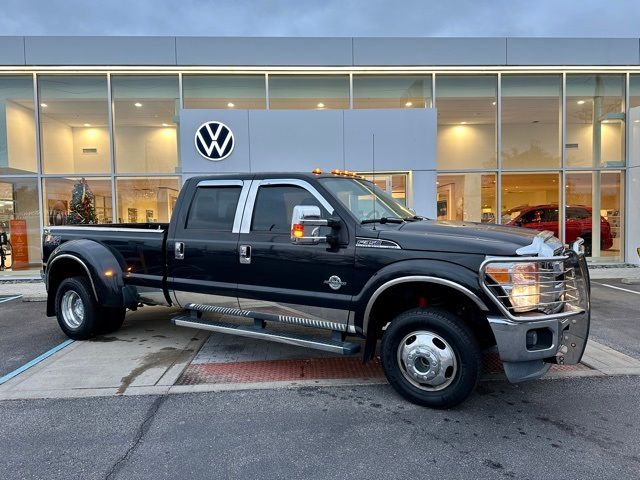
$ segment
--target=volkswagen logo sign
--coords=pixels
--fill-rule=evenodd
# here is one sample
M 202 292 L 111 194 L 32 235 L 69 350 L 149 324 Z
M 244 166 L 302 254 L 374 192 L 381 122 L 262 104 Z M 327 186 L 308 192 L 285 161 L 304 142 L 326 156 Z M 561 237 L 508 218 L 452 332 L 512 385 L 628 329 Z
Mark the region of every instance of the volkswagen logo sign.
M 224 159 L 232 153 L 234 146 L 234 135 L 230 128 L 226 125 L 220 122 L 214 121 L 210 121 L 201 125 L 196 132 L 195 139 L 195 145 L 197 150 L 204 158 L 214 161 L 219 161 Z

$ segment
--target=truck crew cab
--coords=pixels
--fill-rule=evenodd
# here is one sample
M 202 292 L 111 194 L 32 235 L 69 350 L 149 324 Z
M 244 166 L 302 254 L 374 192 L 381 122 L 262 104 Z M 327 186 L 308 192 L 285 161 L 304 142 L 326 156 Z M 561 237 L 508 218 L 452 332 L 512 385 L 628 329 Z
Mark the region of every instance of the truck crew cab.
M 49 227 L 44 236 L 45 277 L 48 291 L 47 315 L 56 316 L 62 330 L 71 338 L 82 339 L 121 328 L 126 309 L 134 310 L 143 305 L 178 306 L 185 310 L 172 319 L 175 325 L 268 340 L 351 355 L 361 348 L 348 337 L 364 338 L 363 361 L 371 360 L 378 349 L 386 376 L 393 387 L 408 400 L 424 406 L 443 408 L 459 404 L 473 392 L 481 372 L 481 350 L 496 345 L 509 381 L 516 382 L 541 377 L 552 364 L 575 364 L 581 359 L 588 336 L 590 317 L 590 288 L 586 262 L 578 239 L 570 248 L 549 233 L 520 228 L 462 222 L 437 222 L 416 215 L 370 182 L 347 172 L 335 171 L 327 175 L 317 170 L 310 174 L 294 173 L 236 174 L 195 177 L 185 181 L 169 224 L 67 226 Z M 295 326 L 295 333 L 269 327 L 272 322 Z M 327 331 L 327 335 L 300 333 L 300 326 Z

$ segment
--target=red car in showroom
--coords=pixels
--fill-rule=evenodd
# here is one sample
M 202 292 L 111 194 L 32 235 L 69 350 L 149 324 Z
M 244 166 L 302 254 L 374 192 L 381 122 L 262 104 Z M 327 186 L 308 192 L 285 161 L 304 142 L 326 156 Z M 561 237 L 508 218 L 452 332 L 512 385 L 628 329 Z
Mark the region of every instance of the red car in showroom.
M 504 223 L 508 225 L 528 228 L 540 231 L 547 230 L 552 231 L 555 236 L 559 236 L 559 220 L 558 205 L 549 204 L 533 206 L 522 206 L 506 211 Z M 590 257 L 592 248 L 592 208 L 581 205 L 566 206 L 566 235 L 565 242 L 571 243 L 579 237 L 584 238 L 585 254 Z M 613 245 L 613 238 L 611 226 L 607 220 L 601 216 L 600 235 L 600 250 L 609 250 Z

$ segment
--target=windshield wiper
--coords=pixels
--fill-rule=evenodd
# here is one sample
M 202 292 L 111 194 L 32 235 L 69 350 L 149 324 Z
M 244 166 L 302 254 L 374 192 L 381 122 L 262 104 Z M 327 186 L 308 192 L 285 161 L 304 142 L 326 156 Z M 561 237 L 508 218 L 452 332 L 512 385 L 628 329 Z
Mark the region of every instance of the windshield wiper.
M 414 216 L 404 217 L 403 220 L 412 222 L 415 221 L 419 221 L 424 220 L 424 217 L 423 217 L 416 215 L 412 215 Z
M 400 224 L 405 222 L 405 220 L 400 218 L 388 217 L 382 217 L 378 219 L 365 219 L 361 221 L 361 224 L 379 223 L 383 224 L 388 223 L 393 223 Z

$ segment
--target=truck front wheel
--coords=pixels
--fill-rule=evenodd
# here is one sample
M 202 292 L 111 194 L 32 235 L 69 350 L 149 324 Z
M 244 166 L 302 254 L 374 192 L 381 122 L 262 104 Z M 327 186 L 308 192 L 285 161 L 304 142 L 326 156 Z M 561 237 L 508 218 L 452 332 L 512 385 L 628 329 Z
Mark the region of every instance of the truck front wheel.
M 481 369 L 481 353 L 477 340 L 469 328 L 454 315 L 446 311 L 432 308 L 411 310 L 401 314 L 390 322 L 383 336 L 381 346 L 381 358 L 386 377 L 392 386 L 406 399 L 417 404 L 433 408 L 450 408 L 464 401 L 474 390 L 478 382 Z
M 61 282 L 56 293 L 56 315 L 60 327 L 67 336 L 76 340 L 84 340 L 89 338 L 93 335 L 100 318 L 98 306 L 93 296 L 92 290 L 88 280 L 84 277 L 74 277 L 65 279 Z

